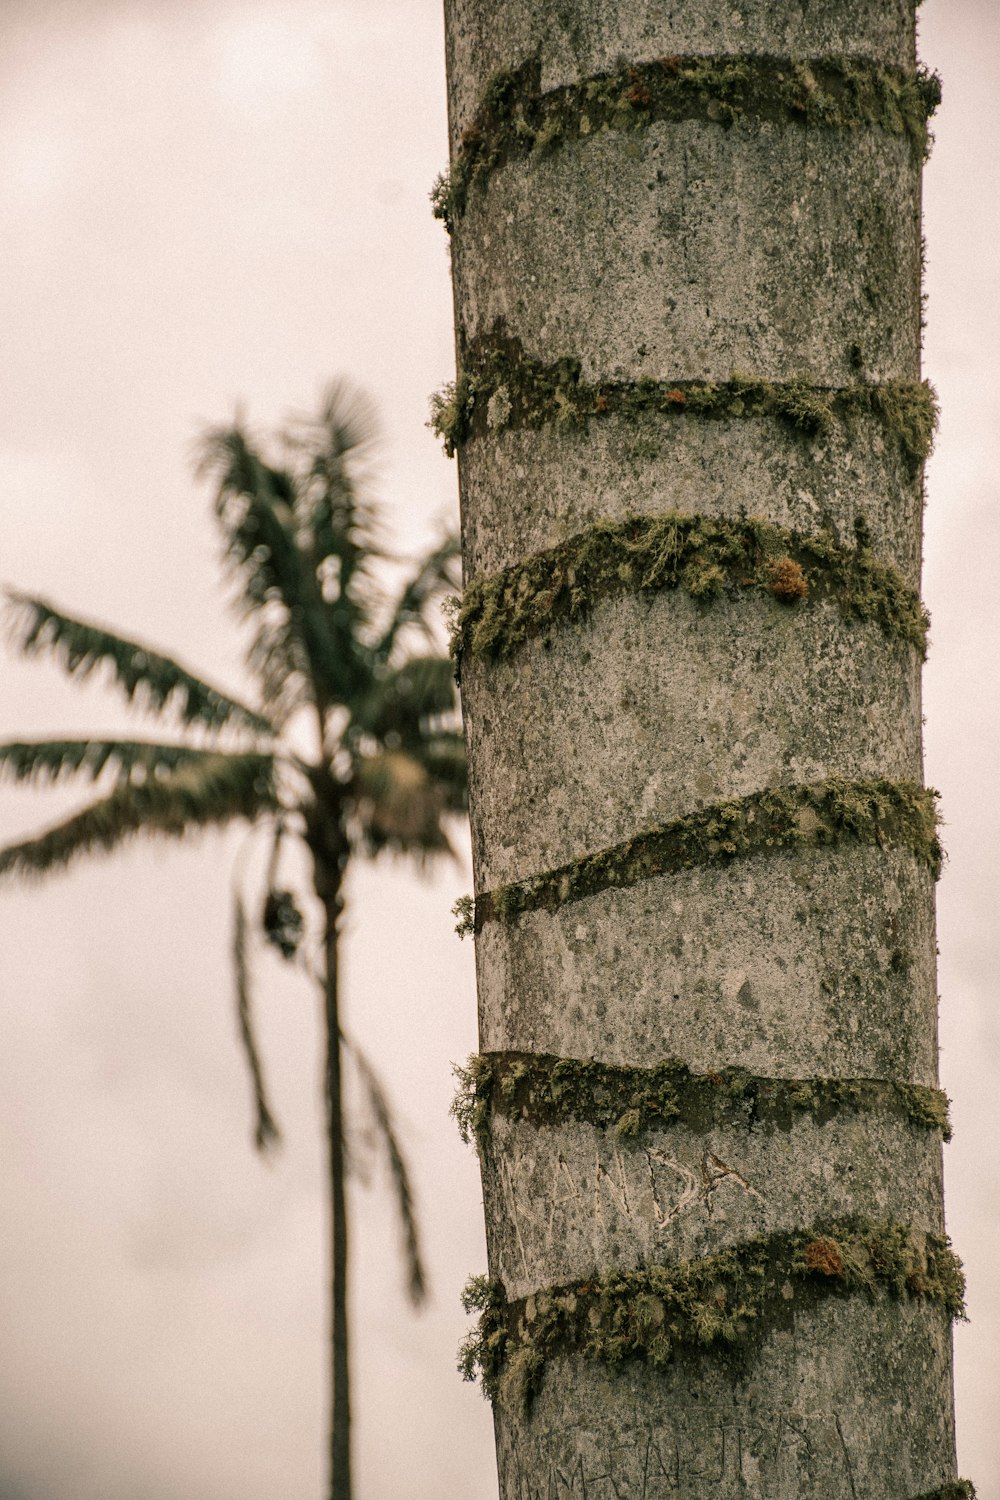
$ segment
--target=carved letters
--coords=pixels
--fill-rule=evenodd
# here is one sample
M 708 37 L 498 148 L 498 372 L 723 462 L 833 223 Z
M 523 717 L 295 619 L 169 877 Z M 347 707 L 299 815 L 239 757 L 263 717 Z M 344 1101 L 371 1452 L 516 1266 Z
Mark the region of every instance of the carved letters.
M 504 1500 L 725 1500 L 765 1493 L 782 1499 L 797 1496 L 799 1483 L 830 1483 L 835 1494 L 855 1495 L 850 1457 L 838 1413 L 777 1411 L 752 1414 L 739 1423 L 717 1423 L 690 1435 L 682 1429 L 650 1428 L 626 1435 L 621 1442 L 604 1446 L 583 1426 L 537 1432 L 517 1445 L 524 1456 L 520 1464 L 509 1451 L 502 1466 Z
M 530 1265 L 525 1242 L 544 1251 L 565 1244 L 574 1227 L 613 1232 L 628 1224 L 647 1237 L 665 1235 L 673 1223 L 685 1214 L 702 1214 L 710 1220 L 733 1194 L 763 1202 L 761 1194 L 737 1168 L 706 1148 L 688 1163 L 662 1148 L 651 1146 L 640 1149 L 596 1151 L 591 1159 L 558 1151 L 543 1168 L 531 1155 L 506 1151 L 497 1155 L 498 1182 L 504 1202 L 503 1212 L 510 1226 L 510 1248 L 525 1276 L 532 1280 L 537 1268 Z M 523 1224 L 519 1221 L 518 1205 L 529 1205 Z

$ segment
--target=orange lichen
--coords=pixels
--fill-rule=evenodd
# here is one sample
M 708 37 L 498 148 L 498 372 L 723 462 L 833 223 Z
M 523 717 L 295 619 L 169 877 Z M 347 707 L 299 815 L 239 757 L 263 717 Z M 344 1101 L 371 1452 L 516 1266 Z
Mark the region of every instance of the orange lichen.
M 844 1273 L 844 1263 L 840 1248 L 835 1240 L 825 1237 L 821 1237 L 812 1241 L 804 1247 L 803 1255 L 807 1269 L 832 1277 L 841 1277 Z
M 804 571 L 801 565 L 791 558 L 786 556 L 768 564 L 768 589 L 779 600 L 786 603 L 792 603 L 807 597 L 809 592 L 809 585 Z

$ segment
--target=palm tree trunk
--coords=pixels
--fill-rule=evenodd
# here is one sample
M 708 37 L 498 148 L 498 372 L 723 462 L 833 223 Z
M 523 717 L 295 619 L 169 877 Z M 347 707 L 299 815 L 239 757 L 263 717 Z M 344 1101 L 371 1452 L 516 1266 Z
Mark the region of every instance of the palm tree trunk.
M 460 384 L 441 424 L 459 448 L 467 593 L 460 662 L 469 749 L 482 1059 L 475 1070 L 491 1280 L 474 1355 L 493 1397 L 502 1500 L 616 1496 L 689 1500 L 898 1500 L 956 1491 L 949 1327 L 961 1304 L 961 1274 L 944 1240 L 932 893 L 939 856 L 921 770 L 920 476 L 932 415 L 920 383 L 920 171 L 930 87 L 916 74 L 913 6 L 905 0 L 638 3 L 628 0 L 446 0 L 452 175 L 438 202 L 452 230 Z
M 345 1127 L 342 1076 L 342 1045 L 339 1005 L 338 939 L 343 904 L 342 887 L 350 850 L 344 827 L 340 789 L 325 768 L 312 772 L 313 802 L 306 812 L 306 841 L 313 859 L 315 891 L 324 911 L 323 1017 L 325 1049 L 323 1082 L 327 1133 L 330 1200 L 331 1298 L 331 1398 L 329 1500 L 352 1500 L 348 1295 L 348 1232 L 346 1190 Z M 318 714 L 321 740 L 326 712 L 321 704 Z
M 348 1214 L 346 1204 L 343 1129 L 342 1048 L 340 1044 L 340 1014 L 337 993 L 337 924 L 340 914 L 340 899 L 335 895 L 325 901 L 325 961 L 324 990 L 325 1065 L 324 1072 L 328 1162 L 330 1169 L 330 1276 L 331 1296 L 330 1319 L 331 1360 L 330 1429 L 330 1500 L 351 1500 L 351 1386 L 349 1382 L 348 1310 Z
M 331 1353 L 330 1500 L 352 1500 L 351 1474 L 348 1312 L 348 1232 L 345 1181 L 344 1120 L 338 988 L 338 923 L 342 903 L 337 895 L 325 899 L 325 973 L 324 978 L 325 1070 L 325 1092 L 330 1196 L 331 1264 Z

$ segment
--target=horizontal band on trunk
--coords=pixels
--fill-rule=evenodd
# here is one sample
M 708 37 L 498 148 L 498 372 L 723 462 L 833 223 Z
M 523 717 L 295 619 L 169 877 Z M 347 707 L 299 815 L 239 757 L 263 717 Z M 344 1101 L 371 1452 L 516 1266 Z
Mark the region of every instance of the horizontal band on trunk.
M 807 127 L 844 130 L 868 127 L 907 137 L 922 156 L 928 147 L 928 120 L 941 98 L 939 79 L 922 68 L 912 71 L 859 60 L 824 58 L 801 61 L 764 55 L 667 56 L 542 92 L 540 61 L 533 57 L 516 70 L 494 74 L 487 84 L 478 111 L 463 132 L 448 178 L 440 179 L 432 195 L 435 213 L 450 229 L 466 209 L 471 188 L 483 185 L 502 164 L 610 129 L 622 131 L 641 129 L 655 122 L 705 121 L 727 129 L 738 120 L 794 122 Z
M 462 594 L 454 620 L 452 646 L 457 663 L 467 654 L 495 661 L 511 656 L 529 639 L 548 639 L 554 626 L 583 621 L 601 599 L 680 590 L 705 607 L 724 597 L 736 601 L 751 592 L 768 594 L 787 607 L 831 599 L 845 618 L 877 624 L 885 633 L 925 651 L 930 619 L 917 594 L 894 568 L 876 560 L 866 524 L 858 519 L 855 548 L 841 547 L 828 532 L 805 534 L 753 517 L 736 520 L 671 512 L 602 522 L 495 574 L 472 580 Z
M 475 340 L 463 359 L 460 377 L 433 398 L 431 424 L 450 456 L 469 438 L 496 434 L 509 428 L 583 427 L 593 419 L 616 415 L 630 420 L 648 412 L 668 418 L 699 418 L 703 420 L 771 419 L 810 441 L 829 433 L 835 422 L 866 415 L 876 417 L 897 443 L 913 477 L 930 452 L 937 421 L 936 397 L 928 382 L 861 382 L 845 387 L 820 387 L 804 381 L 772 382 L 745 376 L 722 382 L 653 380 L 584 382 L 579 359 L 569 356 L 547 363 L 529 356 L 520 341 L 499 327 Z
M 651 1068 L 633 1068 L 543 1054 L 504 1052 L 472 1056 L 465 1068 L 455 1068 L 460 1085 L 452 1109 L 464 1139 L 486 1146 L 493 1112 L 540 1127 L 577 1121 L 613 1131 L 623 1141 L 674 1122 L 702 1131 L 727 1120 L 745 1125 L 768 1124 L 787 1131 L 798 1117 L 808 1114 L 821 1124 L 844 1112 L 902 1116 L 919 1127 L 940 1130 L 950 1140 L 949 1101 L 944 1091 L 926 1086 L 873 1079 L 810 1078 L 806 1079 L 766 1078 L 734 1066 L 699 1075 L 676 1058 Z
M 924 1300 L 940 1305 L 952 1319 L 964 1317 L 964 1275 L 947 1238 L 914 1230 L 910 1225 L 852 1220 L 754 1239 L 733 1250 L 672 1265 L 656 1265 L 550 1288 L 508 1303 L 500 1284 L 474 1277 L 462 1298 L 467 1311 L 479 1311 L 479 1322 L 460 1350 L 459 1368 L 467 1379 L 481 1379 L 486 1394 L 519 1404 L 527 1404 L 538 1389 L 548 1360 L 566 1354 L 614 1365 L 633 1357 L 663 1368 L 681 1348 L 718 1349 L 730 1354 L 761 1339 L 771 1328 L 790 1326 L 798 1309 L 828 1295 L 862 1295 Z
M 938 878 L 943 856 L 937 833 L 937 792 L 914 783 L 883 780 L 831 780 L 776 788 L 712 806 L 642 832 L 628 840 L 555 869 L 476 896 L 469 924 L 477 931 L 490 920 L 512 921 L 525 912 L 555 909 L 609 889 L 625 888 L 655 877 L 698 866 L 725 864 L 736 858 L 773 854 L 790 849 L 855 843 L 907 848 Z

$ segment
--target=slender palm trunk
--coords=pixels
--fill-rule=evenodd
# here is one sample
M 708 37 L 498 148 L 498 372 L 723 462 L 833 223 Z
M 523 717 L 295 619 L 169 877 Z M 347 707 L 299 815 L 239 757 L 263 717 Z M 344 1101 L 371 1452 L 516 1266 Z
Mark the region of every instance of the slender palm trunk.
M 343 907 L 342 886 L 349 853 L 338 787 L 324 769 L 313 773 L 314 805 L 307 814 L 306 840 L 313 856 L 315 889 L 324 911 L 323 1019 L 325 1038 L 324 1086 L 330 1194 L 331 1304 L 331 1405 L 329 1500 L 352 1500 L 351 1466 L 348 1302 L 348 1234 L 346 1192 L 344 1109 L 342 1078 L 342 1052 L 338 981 L 339 922 Z
M 351 1478 L 349 1361 L 348 1315 L 348 1232 L 345 1181 L 344 1122 L 338 987 L 338 923 L 342 903 L 336 894 L 325 901 L 325 945 L 324 1012 L 326 1050 L 325 1065 L 325 1091 L 330 1197 L 331 1267 L 331 1355 L 330 1500 L 351 1500 L 352 1489 Z
M 461 665 L 470 765 L 482 1060 L 476 1075 L 491 1278 L 476 1352 L 493 1396 L 502 1500 L 619 1496 L 635 1500 L 894 1500 L 956 1493 L 949 1323 L 961 1305 L 961 1276 L 943 1238 L 934 964 L 932 803 L 921 786 L 920 470 L 931 418 L 920 383 L 920 169 L 930 89 L 915 70 L 913 6 L 906 0 L 673 0 L 447 0 L 452 176 L 440 205 L 451 225 L 460 381 L 448 420 L 459 448 L 467 590 Z

